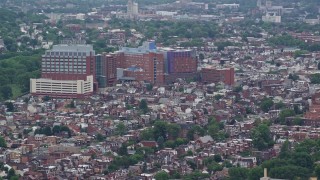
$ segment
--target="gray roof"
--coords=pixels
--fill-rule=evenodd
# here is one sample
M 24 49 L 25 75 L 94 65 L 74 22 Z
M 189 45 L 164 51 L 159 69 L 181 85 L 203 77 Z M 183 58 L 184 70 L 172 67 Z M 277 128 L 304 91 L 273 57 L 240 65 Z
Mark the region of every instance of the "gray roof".
M 207 135 L 206 136 L 200 137 L 199 140 L 203 143 L 207 143 L 213 141 L 213 138 L 211 136 Z
M 94 52 L 93 47 L 92 45 L 82 44 L 60 44 L 58 45 L 54 45 L 52 49 L 51 50 L 47 50 L 47 52 L 85 52 L 87 57 L 88 56 L 89 56 L 91 51 L 92 55 L 95 55 L 95 50 Z

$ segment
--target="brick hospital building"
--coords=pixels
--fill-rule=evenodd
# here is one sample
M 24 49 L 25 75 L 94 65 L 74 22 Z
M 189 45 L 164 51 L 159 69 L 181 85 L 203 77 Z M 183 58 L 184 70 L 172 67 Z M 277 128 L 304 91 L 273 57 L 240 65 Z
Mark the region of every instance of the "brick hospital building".
M 30 79 L 30 90 L 31 94 L 36 95 L 47 95 L 53 97 L 80 98 L 92 95 L 97 86 L 95 74 L 96 70 L 95 59 L 95 52 L 93 49 L 92 45 L 78 44 L 62 44 L 58 45 L 54 45 L 52 49 L 46 51 L 42 57 L 41 66 L 41 78 L 37 79 Z

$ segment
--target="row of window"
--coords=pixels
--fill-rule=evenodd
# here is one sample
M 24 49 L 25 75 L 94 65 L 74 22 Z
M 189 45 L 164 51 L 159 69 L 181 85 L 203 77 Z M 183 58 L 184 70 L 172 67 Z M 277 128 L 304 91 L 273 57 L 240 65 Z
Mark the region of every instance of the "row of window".
M 38 81 L 37 84 L 49 84 L 47 85 L 56 84 L 77 84 L 75 82 L 71 82 L 59 81 L 50 82 L 46 81 Z
M 77 83 L 71 82 L 73 83 L 45 83 L 41 82 L 43 83 L 37 83 L 38 86 L 43 87 L 48 87 L 57 86 L 62 87 L 60 86 L 71 88 L 71 87 L 75 88 L 77 87 Z
M 86 52 L 53 52 L 47 51 L 46 54 L 47 56 L 51 56 L 49 55 L 54 56 L 86 56 Z
M 37 84 L 36 88 L 45 89 L 50 89 L 54 88 L 61 89 L 71 89 L 76 90 L 77 88 L 77 84 L 73 84 L 72 86 L 68 86 L 63 84 L 59 85 L 52 84 L 50 85 L 51 84 L 43 85 Z M 91 88 L 91 86 L 87 87 L 85 85 L 85 88 Z
M 51 93 L 55 93 L 59 92 L 60 93 L 71 94 L 75 94 L 78 92 L 76 91 L 62 91 L 50 90 L 46 90 L 36 89 L 36 91 L 41 92 Z
M 51 69 L 55 70 L 62 69 L 80 69 L 84 70 L 88 69 L 84 66 L 43 66 L 42 69 Z
M 42 58 L 41 62 L 50 62 L 55 63 L 62 62 L 71 63 L 84 62 L 84 63 L 88 61 L 85 59 L 76 59 L 62 58 L 58 58 L 48 59 Z
M 66 62 L 55 63 L 53 62 L 42 62 L 42 65 L 46 64 L 57 65 L 86 65 L 86 62 L 68 62 L 70 63 Z
M 57 70 L 43 69 L 42 72 L 49 72 L 47 73 L 54 72 L 66 72 L 74 74 L 83 74 L 87 71 L 83 70 L 75 70 L 61 69 Z
M 72 66 L 62 65 L 58 66 L 50 65 L 42 65 L 42 68 L 58 69 L 61 68 L 59 69 L 63 68 L 76 69 L 87 69 L 87 67 L 82 65 Z
M 63 88 L 56 88 L 54 87 L 50 88 L 46 88 L 38 87 L 40 88 L 36 88 L 36 90 L 54 90 L 58 91 L 56 90 L 65 91 L 72 91 L 76 92 L 77 90 L 77 89 Z
M 48 65 L 46 66 L 42 66 L 42 69 L 69 69 L 67 68 L 72 69 L 87 69 L 86 66 L 52 66 Z

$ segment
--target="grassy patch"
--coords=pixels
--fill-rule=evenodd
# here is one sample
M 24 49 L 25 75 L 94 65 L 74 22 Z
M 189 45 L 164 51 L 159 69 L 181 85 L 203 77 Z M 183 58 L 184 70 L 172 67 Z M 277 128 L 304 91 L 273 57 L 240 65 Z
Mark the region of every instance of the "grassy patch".
M 21 89 L 18 84 L 12 84 L 8 85 L 12 88 L 13 98 L 12 96 L 13 99 L 17 98 L 17 97 L 22 95 Z

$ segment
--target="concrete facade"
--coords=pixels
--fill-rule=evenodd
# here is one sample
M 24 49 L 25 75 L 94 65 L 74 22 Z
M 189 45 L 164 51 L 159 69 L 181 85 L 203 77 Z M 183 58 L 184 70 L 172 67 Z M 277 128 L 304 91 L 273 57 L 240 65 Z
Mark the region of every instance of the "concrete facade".
M 31 86 L 30 87 L 30 92 L 34 95 L 48 95 L 54 97 L 59 97 L 63 98 L 67 97 L 71 98 L 82 97 L 93 94 L 94 91 L 97 87 L 96 79 L 95 74 L 96 70 L 95 59 L 95 52 L 93 49 L 92 45 L 78 44 L 62 44 L 58 45 L 54 45 L 52 49 L 46 51 L 42 57 L 41 68 L 41 79 L 30 79 Z

